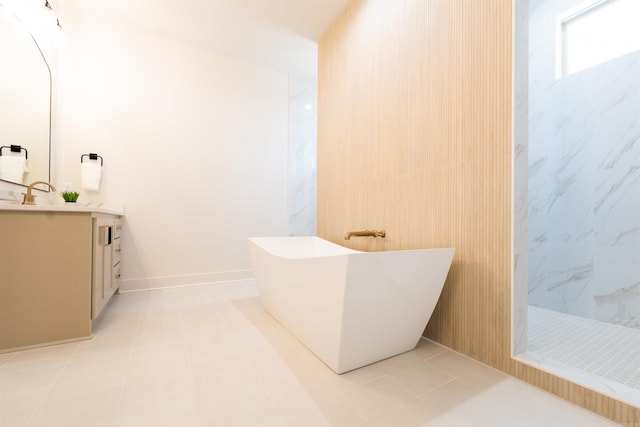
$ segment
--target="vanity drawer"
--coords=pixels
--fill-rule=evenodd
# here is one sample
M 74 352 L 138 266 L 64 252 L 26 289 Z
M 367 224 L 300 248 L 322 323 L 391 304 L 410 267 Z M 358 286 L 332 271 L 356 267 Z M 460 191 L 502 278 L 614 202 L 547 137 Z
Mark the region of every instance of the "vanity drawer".
M 114 266 L 120 262 L 121 254 L 121 239 L 116 237 L 113 242 L 113 247 L 112 262 Z
M 120 238 L 122 230 L 122 221 L 120 218 L 116 218 L 114 222 L 114 239 L 116 239 Z
M 120 279 L 121 275 L 120 267 L 120 263 L 119 262 L 113 266 L 113 281 L 114 283 L 113 288 L 114 290 L 118 288 L 119 286 Z

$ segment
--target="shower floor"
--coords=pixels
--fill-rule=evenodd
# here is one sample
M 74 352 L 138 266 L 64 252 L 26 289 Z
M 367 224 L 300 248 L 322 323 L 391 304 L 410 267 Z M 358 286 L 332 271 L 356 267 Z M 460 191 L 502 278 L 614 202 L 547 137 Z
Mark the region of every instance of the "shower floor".
M 557 312 L 533 306 L 528 306 L 528 351 L 523 355 L 527 360 L 536 362 L 540 367 L 557 375 L 571 379 L 586 386 L 627 401 L 636 406 L 640 406 L 640 330 Z

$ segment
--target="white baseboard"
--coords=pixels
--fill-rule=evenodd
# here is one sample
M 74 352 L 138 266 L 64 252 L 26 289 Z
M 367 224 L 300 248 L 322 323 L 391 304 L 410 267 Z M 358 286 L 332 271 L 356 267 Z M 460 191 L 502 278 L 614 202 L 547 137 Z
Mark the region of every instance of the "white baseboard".
M 238 270 L 234 271 L 215 272 L 194 274 L 158 277 L 134 279 L 125 279 L 121 280 L 119 288 L 121 292 L 127 292 L 149 290 L 201 284 L 210 283 L 239 281 L 253 279 L 254 277 L 253 270 Z

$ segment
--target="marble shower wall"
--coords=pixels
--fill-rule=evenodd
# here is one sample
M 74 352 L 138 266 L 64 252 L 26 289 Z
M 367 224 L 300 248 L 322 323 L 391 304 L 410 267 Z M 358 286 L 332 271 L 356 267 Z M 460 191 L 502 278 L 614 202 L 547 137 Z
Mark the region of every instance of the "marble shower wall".
M 529 304 L 640 329 L 640 52 L 636 51 L 577 73 L 559 79 L 555 78 L 556 16 L 583 1 L 530 1 L 529 41 L 528 218 L 528 247 Z
M 317 122 L 317 83 L 289 78 L 289 235 L 294 236 L 315 236 L 316 188 Z

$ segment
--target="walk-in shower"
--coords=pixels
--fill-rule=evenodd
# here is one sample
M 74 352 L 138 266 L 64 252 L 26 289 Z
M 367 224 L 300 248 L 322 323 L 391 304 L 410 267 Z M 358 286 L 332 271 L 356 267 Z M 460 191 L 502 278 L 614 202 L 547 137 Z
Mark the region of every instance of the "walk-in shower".
M 523 361 L 640 407 L 640 33 L 633 17 L 640 16 L 640 2 L 633 0 L 584 1 L 580 0 L 515 0 L 515 73 L 514 224 L 515 230 L 514 355 Z

